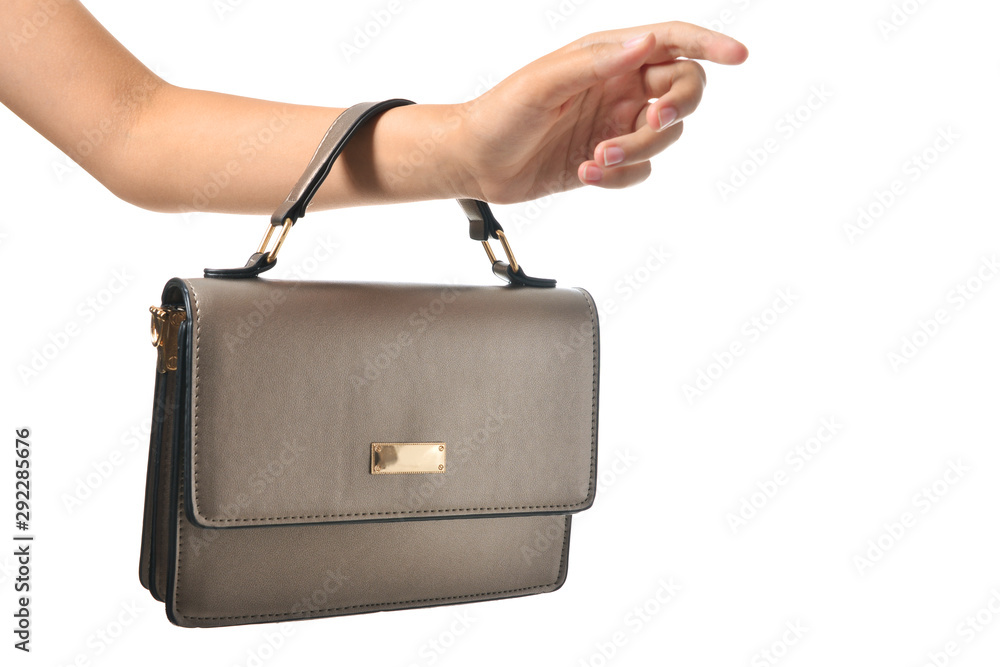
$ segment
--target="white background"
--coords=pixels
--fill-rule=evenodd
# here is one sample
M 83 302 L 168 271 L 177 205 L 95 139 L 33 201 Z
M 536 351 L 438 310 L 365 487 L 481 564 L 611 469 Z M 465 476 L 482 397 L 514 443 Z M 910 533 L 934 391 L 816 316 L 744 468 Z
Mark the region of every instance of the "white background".
M 601 489 L 593 509 L 575 518 L 568 581 L 556 594 L 463 606 L 206 631 L 175 629 L 138 582 L 137 567 L 154 356 L 147 337 L 148 311 L 170 276 L 198 276 L 204 266 L 240 264 L 260 238 L 264 217 L 150 214 L 118 200 L 13 115 L 0 108 L 1 257 L 4 299 L 3 434 L 10 448 L 15 427 L 31 426 L 35 486 L 34 649 L 29 657 L 12 649 L 11 549 L 1 549 L 3 664 L 175 665 L 503 664 L 918 665 L 988 665 L 1000 657 L 1000 586 L 997 389 L 1000 286 L 985 262 L 1000 252 L 994 191 L 997 174 L 997 3 L 908 0 L 892 31 L 893 1 L 562 2 L 405 0 L 390 24 L 348 63 L 341 49 L 387 0 L 350 3 L 183 0 L 156 3 L 95 0 L 86 4 L 130 50 L 174 84 L 328 107 L 397 96 L 428 102 L 463 101 L 539 56 L 591 31 L 675 19 L 720 26 L 749 45 L 751 59 L 737 69 L 708 65 L 709 86 L 681 141 L 655 161 L 651 179 L 628 191 L 585 190 L 497 210 L 529 272 L 588 288 L 602 306 Z M 312 214 L 284 246 L 285 270 L 310 258 L 323 241 L 339 244 L 337 254 L 314 270 L 313 278 L 494 282 L 453 201 Z M 27 382 L 17 370 L 71 322 L 81 331 Z M 796 455 L 827 419 L 843 426 L 803 464 Z M 118 271 L 128 284 L 92 317 L 81 303 L 102 297 Z M 714 377 L 692 401 L 683 391 L 702 371 Z M 12 469 L 3 472 L 4 518 L 12 514 Z M 851 236 L 860 207 L 874 211 L 871 225 Z M 794 304 L 775 318 L 769 310 L 782 289 Z M 666 265 L 645 268 L 653 250 L 670 253 Z M 723 353 L 736 341 L 744 352 L 731 360 Z M 660 581 L 680 587 L 668 601 Z M 70 508 L 67 497 L 91 494 Z M 940 309 L 944 324 L 928 325 Z

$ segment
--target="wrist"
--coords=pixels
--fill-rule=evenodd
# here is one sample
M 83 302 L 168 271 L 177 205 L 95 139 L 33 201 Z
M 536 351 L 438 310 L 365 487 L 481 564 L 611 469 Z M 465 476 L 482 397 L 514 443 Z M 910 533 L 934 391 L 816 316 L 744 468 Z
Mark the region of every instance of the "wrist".
M 469 139 L 468 128 L 472 104 L 467 102 L 442 106 L 442 122 L 445 129 L 441 142 L 441 167 L 448 176 L 452 191 L 449 197 L 458 198 L 484 199 L 479 172 L 474 165 L 473 157 L 474 145 Z
M 378 123 L 376 144 L 380 154 L 377 176 L 387 197 L 393 200 L 416 200 L 478 197 L 479 189 L 477 179 L 464 155 L 468 147 L 463 137 L 466 109 L 464 104 L 450 104 L 428 105 L 420 104 L 395 108 L 385 113 Z

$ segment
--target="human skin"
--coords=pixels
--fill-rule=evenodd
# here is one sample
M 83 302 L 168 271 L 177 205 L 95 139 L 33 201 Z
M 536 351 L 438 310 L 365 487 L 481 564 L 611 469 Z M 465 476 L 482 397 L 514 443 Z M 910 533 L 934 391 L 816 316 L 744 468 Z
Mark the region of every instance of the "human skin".
M 471 197 L 503 205 L 585 186 L 620 188 L 641 182 L 651 173 L 650 159 L 680 138 L 684 119 L 698 107 L 705 85 L 705 71 L 696 59 L 734 65 L 747 59 L 746 47 L 725 35 L 676 21 L 589 34 L 523 67 L 480 96 L 463 104 L 419 104 L 387 110 L 355 136 L 310 205 L 319 209 L 419 200 Z M 9 36 L 0 47 L 0 101 L 79 164 L 118 197 L 140 207 L 163 212 L 207 211 L 262 214 L 271 212 L 296 181 L 329 125 L 343 109 L 289 104 L 174 86 L 154 74 L 125 49 L 77 0 L 4 0 L 0 5 L 0 35 Z M 246 161 L 246 139 L 280 123 L 270 142 Z M 430 138 L 436 147 L 419 166 L 407 164 L 407 156 Z M 41 11 L 50 18 L 28 38 L 20 38 L 24 22 Z M 222 172 L 229 175 L 225 187 L 213 189 L 211 198 L 197 195 Z

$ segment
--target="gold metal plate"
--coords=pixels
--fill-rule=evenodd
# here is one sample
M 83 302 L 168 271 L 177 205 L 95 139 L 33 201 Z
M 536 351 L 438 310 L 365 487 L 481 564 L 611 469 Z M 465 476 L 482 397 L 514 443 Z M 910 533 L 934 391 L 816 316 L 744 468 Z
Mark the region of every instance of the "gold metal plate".
M 429 443 L 371 443 L 371 474 L 397 474 L 442 473 L 446 471 L 446 463 L 445 459 L 446 447 L 444 442 L 433 442 Z

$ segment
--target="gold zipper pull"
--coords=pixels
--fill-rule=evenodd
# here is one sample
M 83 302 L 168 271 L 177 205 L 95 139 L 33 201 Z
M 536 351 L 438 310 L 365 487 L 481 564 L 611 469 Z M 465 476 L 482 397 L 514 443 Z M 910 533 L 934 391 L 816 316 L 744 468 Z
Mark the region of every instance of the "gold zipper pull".
M 152 343 L 157 351 L 157 372 L 162 373 L 177 370 L 178 344 L 178 333 L 180 325 L 186 318 L 186 313 L 183 308 L 174 306 L 161 307 L 151 306 L 151 326 L 150 330 Z

